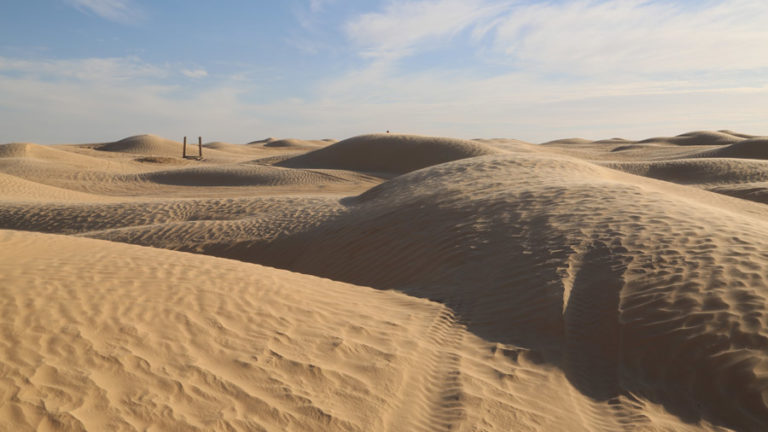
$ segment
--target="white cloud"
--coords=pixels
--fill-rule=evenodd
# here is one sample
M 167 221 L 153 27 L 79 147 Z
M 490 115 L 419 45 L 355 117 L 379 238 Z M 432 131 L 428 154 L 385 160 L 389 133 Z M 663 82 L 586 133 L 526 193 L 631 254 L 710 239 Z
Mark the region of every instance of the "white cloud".
M 343 138 L 358 133 L 386 130 L 467 137 L 503 136 L 539 141 L 577 135 L 593 138 L 620 136 L 632 138 L 674 134 L 697 129 L 730 129 L 759 134 L 768 133 L 765 117 L 768 62 L 768 5 L 762 0 L 738 0 L 676 3 L 638 0 L 602 1 L 515 2 L 484 0 L 392 0 L 377 12 L 352 17 L 343 27 L 356 53 L 365 56 L 364 64 L 312 85 L 314 92 L 300 100 L 287 93 L 283 99 L 267 103 L 258 100 L 265 84 L 249 76 L 251 65 L 206 79 L 204 90 L 197 82 L 179 78 L 177 85 L 168 84 L 172 78 L 206 77 L 206 70 L 196 65 L 153 65 L 134 57 L 71 60 L 23 60 L 0 57 L 0 141 L 31 140 L 50 142 L 109 139 L 148 131 L 171 137 L 196 134 L 237 143 L 268 136 L 325 137 Z M 476 64 L 432 57 L 428 68 L 413 59 L 437 46 L 448 53 L 452 42 L 475 44 Z M 41 118 L 50 126 L 40 128 Z
M 742 0 L 693 2 L 576 0 L 551 2 L 511 1 L 394 0 L 381 11 L 352 18 L 346 25 L 347 36 L 371 62 L 325 84 L 321 97 L 325 104 L 360 107 L 349 112 L 349 122 L 361 125 L 385 124 L 394 131 L 402 126 L 415 132 L 482 136 L 497 135 L 540 140 L 579 134 L 598 138 L 619 135 L 640 138 L 647 134 L 679 133 L 691 129 L 741 128 L 765 134 L 764 99 L 768 94 L 768 25 L 768 4 L 763 0 Z M 476 62 L 457 64 L 456 59 L 432 57 L 429 69 L 418 63 L 418 57 L 438 46 L 444 54 L 453 42 L 474 43 Z
M 336 0 L 309 0 L 310 10 L 313 12 L 318 12 L 324 9 L 326 6 L 336 2 Z
M 516 67 L 533 71 L 605 75 L 620 72 L 633 75 L 693 71 L 743 70 L 768 67 L 768 4 L 763 0 L 742 0 L 698 2 L 686 5 L 658 1 L 638 0 L 608 1 L 586 0 L 521 5 L 513 8 L 495 27 L 495 48 L 514 61 Z
M 362 48 L 362 55 L 366 57 L 396 59 L 413 53 L 423 44 L 431 41 L 449 38 L 465 29 L 497 14 L 506 6 L 506 2 L 491 4 L 483 0 L 422 0 L 420 1 L 401 1 L 389 2 L 382 12 L 367 13 L 354 18 L 346 24 L 346 33 L 353 42 Z
M 642 81 L 608 84 L 598 82 L 554 83 L 534 74 L 511 73 L 482 80 L 456 71 L 407 73 L 397 73 L 391 64 L 384 62 L 375 67 L 353 72 L 321 85 L 314 97 L 305 99 L 287 98 L 267 103 L 245 97 L 256 89 L 255 85 L 234 80 L 214 81 L 204 88 L 160 83 L 152 77 L 117 80 L 66 79 L 53 81 L 37 75 L 0 74 L 0 141 L 85 142 L 116 139 L 139 133 L 154 133 L 176 139 L 184 135 L 202 135 L 205 139 L 244 142 L 268 136 L 311 138 L 344 138 L 356 134 L 387 130 L 471 138 L 500 136 L 540 141 L 576 135 L 594 138 L 621 136 L 632 138 L 675 134 L 697 129 L 730 129 L 759 134 L 767 132 L 763 109 L 768 93 L 767 86 L 729 88 L 727 81 L 717 88 L 702 88 L 696 83 L 681 81 Z M 165 67 L 146 65 L 161 70 Z M 1 64 L 14 63 L 6 59 Z
M 141 17 L 141 13 L 137 6 L 135 6 L 131 0 L 65 0 L 80 11 L 93 13 L 105 19 L 123 23 L 130 23 Z
M 139 82 L 95 83 L 78 81 L 50 82 L 31 77 L 25 78 L 11 78 L 0 74 L 0 94 L 4 95 L 0 103 L 0 142 L 27 141 L 46 143 L 106 141 L 140 133 L 154 133 L 177 139 L 184 135 L 197 135 L 219 139 L 231 139 L 257 133 L 264 117 L 258 113 L 257 107 L 245 104 L 238 100 L 242 88 L 234 88 L 225 83 L 208 90 L 187 88 L 176 85 L 160 85 Z
M 74 59 L 53 59 L 31 60 L 0 57 L 0 73 L 12 73 L 27 76 L 33 76 L 41 79 L 60 80 L 74 80 L 94 82 L 109 82 L 153 78 L 164 78 L 170 75 L 168 68 L 149 64 L 142 61 L 136 56 L 123 57 Z
M 438 41 L 444 46 L 460 32 L 469 29 L 478 51 L 485 52 L 488 60 L 521 70 L 566 74 L 606 74 L 620 72 L 644 74 L 693 71 L 745 70 L 768 67 L 768 4 L 763 0 L 728 0 L 686 3 L 643 0 L 606 1 L 602 0 L 583 0 L 548 2 L 530 2 L 499 0 L 395 0 L 388 3 L 381 11 L 361 14 L 349 20 L 345 26 L 347 36 L 359 49 L 362 56 L 375 59 L 396 59 L 427 51 Z M 486 35 L 494 39 L 490 52 L 480 44 Z
M 204 69 L 198 68 L 196 69 L 184 69 L 180 72 L 184 75 L 190 78 L 202 78 L 208 76 L 208 72 Z

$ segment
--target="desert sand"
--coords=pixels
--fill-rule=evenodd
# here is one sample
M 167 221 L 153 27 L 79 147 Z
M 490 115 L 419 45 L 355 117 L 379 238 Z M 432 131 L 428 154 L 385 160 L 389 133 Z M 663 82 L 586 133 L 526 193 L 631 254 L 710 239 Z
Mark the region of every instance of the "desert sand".
M 217 141 L 204 144 L 202 160 L 181 158 L 182 143 L 149 134 L 103 143 L 55 145 L 15 143 L 0 144 L 0 430 L 490 431 L 766 431 L 768 422 L 768 138 L 729 131 L 700 131 L 642 140 L 569 138 L 538 144 L 511 139 L 457 139 L 394 134 L 365 135 L 342 140 L 259 139 L 243 145 Z

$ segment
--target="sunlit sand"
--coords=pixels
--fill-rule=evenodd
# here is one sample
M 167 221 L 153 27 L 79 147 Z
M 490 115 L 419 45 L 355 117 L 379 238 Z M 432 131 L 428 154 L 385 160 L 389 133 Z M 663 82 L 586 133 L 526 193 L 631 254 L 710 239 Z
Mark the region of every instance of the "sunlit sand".
M 768 431 L 768 138 L 727 131 L 701 132 L 638 141 L 565 139 L 538 145 L 511 139 L 468 140 L 393 134 L 366 135 L 343 140 L 264 139 L 245 144 L 210 142 L 203 145 L 203 160 L 182 159 L 182 142 L 145 134 L 107 143 L 59 145 L 0 144 L 0 430 L 526 431 Z

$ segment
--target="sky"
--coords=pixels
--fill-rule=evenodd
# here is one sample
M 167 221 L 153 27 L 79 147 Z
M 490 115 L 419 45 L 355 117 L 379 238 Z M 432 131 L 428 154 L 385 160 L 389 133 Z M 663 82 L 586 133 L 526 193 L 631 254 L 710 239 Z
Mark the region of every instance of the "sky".
M 0 142 L 75 143 L 109 141 L 147 132 L 178 140 L 183 136 L 202 136 L 207 141 L 242 143 L 268 137 L 337 138 L 384 131 L 468 138 L 506 137 L 538 142 L 567 137 L 636 139 L 701 130 L 725 129 L 768 136 L 768 2 L 764 0 L 681 0 L 677 1 L 619 0 L 280 0 L 3 0 L 0 4 Z

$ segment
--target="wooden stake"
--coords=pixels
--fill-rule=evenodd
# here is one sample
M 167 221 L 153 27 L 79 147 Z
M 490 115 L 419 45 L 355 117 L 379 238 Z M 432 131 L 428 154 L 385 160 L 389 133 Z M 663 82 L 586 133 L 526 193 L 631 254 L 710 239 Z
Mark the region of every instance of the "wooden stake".
M 184 136 L 183 143 L 183 158 L 186 158 L 186 152 L 187 138 L 188 137 Z
M 202 159 L 202 139 L 199 135 L 198 139 L 199 151 L 199 158 Z

